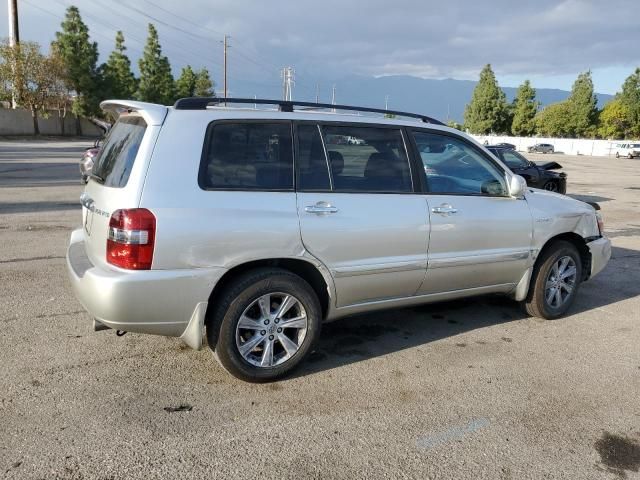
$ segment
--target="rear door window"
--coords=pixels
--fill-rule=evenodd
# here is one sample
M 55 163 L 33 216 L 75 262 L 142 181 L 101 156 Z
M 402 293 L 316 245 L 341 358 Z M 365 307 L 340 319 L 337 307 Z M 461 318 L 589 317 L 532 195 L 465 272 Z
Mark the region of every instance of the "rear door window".
M 333 187 L 334 192 L 400 193 L 413 191 L 410 168 L 401 131 L 399 129 L 351 126 L 342 126 L 324 125 L 322 129 L 330 168 Z
M 297 126 L 297 153 L 296 160 L 298 176 L 297 184 L 297 188 L 302 191 L 329 191 L 331 187 L 327 161 L 325 154 L 319 127 L 314 124 L 301 124 Z
M 293 163 L 291 123 L 239 123 L 219 123 L 210 125 L 206 136 L 203 159 L 201 164 L 199 180 L 202 189 L 244 190 L 293 190 Z
M 119 119 L 110 130 L 100 150 L 92 171 L 92 178 L 109 187 L 121 188 L 126 186 L 147 126 L 143 118 L 138 116 L 126 116 Z

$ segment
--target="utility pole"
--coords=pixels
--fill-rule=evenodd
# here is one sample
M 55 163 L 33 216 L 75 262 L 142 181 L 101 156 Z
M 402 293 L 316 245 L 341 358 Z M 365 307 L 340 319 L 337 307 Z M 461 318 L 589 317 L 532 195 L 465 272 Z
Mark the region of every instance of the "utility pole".
M 319 103 L 319 85 L 317 82 L 316 87 L 316 104 Z
M 8 0 L 8 6 L 9 32 L 9 36 L 10 46 L 14 47 L 19 44 L 19 34 L 18 11 L 17 0 Z M 15 86 L 12 90 L 11 108 L 15 109 L 17 105 L 15 95 Z
M 332 98 L 331 102 L 333 106 L 334 105 L 336 104 L 336 86 L 337 85 L 333 84 L 332 89 Z M 335 108 L 331 110 L 334 114 L 336 112 Z
M 227 87 L 227 50 L 229 47 L 228 42 L 229 36 L 225 34 L 224 36 L 223 45 L 223 85 L 224 99 L 226 100 L 228 92 Z M 226 107 L 226 101 L 225 102 Z
M 293 86 L 295 82 L 294 79 L 294 71 L 293 67 L 289 66 L 282 69 L 281 74 L 283 81 L 283 100 L 288 101 L 292 101 Z

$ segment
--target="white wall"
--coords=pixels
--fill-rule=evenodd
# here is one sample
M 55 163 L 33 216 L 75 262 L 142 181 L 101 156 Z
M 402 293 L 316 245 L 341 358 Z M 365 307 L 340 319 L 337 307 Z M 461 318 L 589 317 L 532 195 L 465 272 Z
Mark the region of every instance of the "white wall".
M 30 111 L 25 109 L 8 109 L 0 108 L 0 136 L 8 136 L 12 135 L 21 136 L 33 135 L 33 121 Z M 38 120 L 39 131 L 43 135 L 62 135 L 62 123 L 58 116 L 57 112 L 51 111 L 48 118 L 43 118 L 39 111 Z M 82 135 L 89 136 L 100 136 L 104 133 L 93 124 L 87 120 L 83 118 L 81 122 Z M 65 135 L 70 136 L 77 135 L 76 128 L 76 119 L 73 115 L 69 113 L 64 120 L 65 122 Z
M 470 135 L 482 144 L 486 139 L 490 145 L 502 142 L 510 143 L 516 145 L 516 149 L 520 151 L 526 151 L 528 146 L 531 146 L 537 143 L 548 143 L 554 145 L 555 151 L 566 154 L 577 155 L 614 156 L 613 145 L 623 141 L 619 140 L 599 140 L 581 139 L 559 138 L 537 137 L 519 137 L 484 135 Z

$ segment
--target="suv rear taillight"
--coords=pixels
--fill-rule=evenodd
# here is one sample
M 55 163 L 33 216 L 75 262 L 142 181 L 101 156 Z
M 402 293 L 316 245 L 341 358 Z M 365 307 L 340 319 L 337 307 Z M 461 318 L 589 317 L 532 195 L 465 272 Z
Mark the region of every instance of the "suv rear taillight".
M 152 264 L 156 225 L 156 218 L 148 209 L 125 209 L 116 211 L 112 214 L 109 225 L 106 254 L 107 262 L 121 268 L 135 270 L 150 270 Z

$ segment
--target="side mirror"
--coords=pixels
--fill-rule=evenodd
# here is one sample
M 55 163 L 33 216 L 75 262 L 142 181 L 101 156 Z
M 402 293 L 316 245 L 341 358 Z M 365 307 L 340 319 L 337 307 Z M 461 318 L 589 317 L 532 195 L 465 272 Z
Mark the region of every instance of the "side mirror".
M 509 196 L 517 198 L 522 198 L 527 188 L 527 184 L 525 179 L 522 176 L 513 174 L 509 181 Z

